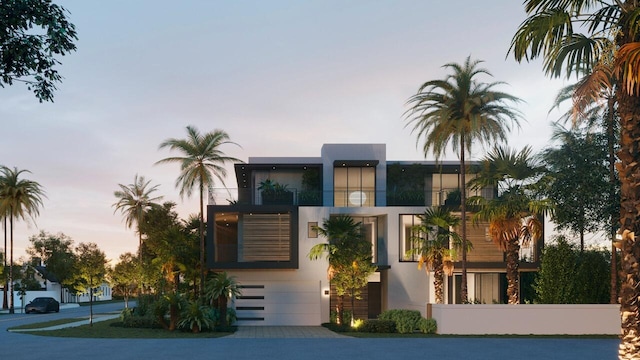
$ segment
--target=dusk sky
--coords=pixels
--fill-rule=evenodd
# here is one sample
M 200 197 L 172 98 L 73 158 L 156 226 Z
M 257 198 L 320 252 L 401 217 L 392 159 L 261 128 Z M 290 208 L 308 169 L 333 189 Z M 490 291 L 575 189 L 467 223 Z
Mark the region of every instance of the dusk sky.
M 167 138 L 185 138 L 187 125 L 193 125 L 203 132 L 224 129 L 240 147 L 228 145 L 221 150 L 244 161 L 253 156 L 295 156 L 318 157 L 323 143 L 386 143 L 388 160 L 426 160 L 403 117 L 407 101 L 425 81 L 443 78 L 448 72 L 441 66 L 450 62 L 462 63 L 467 56 L 485 61 L 482 65 L 494 75 L 479 79 L 488 82 L 501 81 L 508 84 L 498 88 L 521 98 L 525 102 L 517 107 L 525 116 L 520 129 L 511 133 L 509 145 L 517 149 L 529 144 L 537 151 L 548 145 L 551 132 L 550 123 L 561 115 L 558 111 L 549 112 L 558 89 L 572 81 L 547 79 L 539 62 L 519 64 L 507 54 L 512 36 L 525 17 L 521 1 L 506 0 L 494 1 L 267 1 L 61 0 L 78 32 L 77 51 L 62 58 L 58 69 L 64 79 L 58 86 L 54 103 L 41 103 L 20 83 L 0 89 L 0 116 L 3 136 L 0 142 L 0 164 L 32 171 L 24 177 L 40 183 L 48 194 L 36 223 L 19 222 L 15 229 L 14 258 L 26 257 L 28 238 L 42 230 L 69 235 L 75 242 L 95 242 L 115 262 L 121 253 L 136 251 L 138 241 L 133 229 L 127 229 L 120 214 L 112 206 L 119 183 L 130 184 L 137 173 L 160 185 L 157 194 L 177 203 L 181 218 L 198 212 L 197 197 L 181 200 L 174 185 L 179 172 L 179 165 L 153 165 L 157 161 L 173 154 L 157 147 Z M 480 159 L 487 150 L 476 145 L 471 159 Z M 229 188 L 236 187 L 231 165 L 226 183 Z

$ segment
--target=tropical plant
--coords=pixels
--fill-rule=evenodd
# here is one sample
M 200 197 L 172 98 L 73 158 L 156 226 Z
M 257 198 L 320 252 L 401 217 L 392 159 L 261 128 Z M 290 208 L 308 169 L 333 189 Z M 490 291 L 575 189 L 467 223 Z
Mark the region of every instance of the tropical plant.
M 420 220 L 420 224 L 413 227 L 411 239 L 415 246 L 409 251 L 410 255 L 419 255 L 418 270 L 424 266 L 427 273 L 433 270 L 434 274 L 435 301 L 439 304 L 444 303 L 444 275 L 452 276 L 453 272 L 453 262 L 456 256 L 457 251 L 462 245 L 462 239 L 458 233 L 451 229 L 460 225 L 460 218 L 454 215 L 448 210 L 442 207 L 427 208 L 423 214 L 418 216 Z M 450 248 L 450 241 L 455 246 Z
M 640 206 L 640 192 L 636 191 L 640 185 L 640 111 L 640 42 L 640 5 L 637 1 L 621 0 L 590 1 L 526 0 L 524 6 L 529 17 L 521 24 L 512 40 L 510 50 L 518 62 L 542 57 L 545 74 L 557 78 L 563 75 L 580 77 L 591 73 L 612 52 L 611 71 L 621 131 L 618 170 L 621 184 L 620 219 L 621 240 L 617 244 L 622 253 L 620 296 L 622 328 L 619 359 L 634 358 L 640 351 L 640 307 L 637 300 L 640 296 L 640 274 L 637 270 L 640 262 L 639 242 L 635 238 L 635 234 L 640 232 L 640 214 L 637 210 Z
M 29 218 L 33 220 L 39 215 L 39 210 L 43 205 L 43 198 L 46 197 L 44 191 L 39 183 L 34 181 L 20 178 L 23 173 L 31 173 L 27 170 L 19 170 L 14 167 L 13 169 L 3 166 L 0 169 L 0 213 L 4 217 L 9 217 L 10 239 L 10 246 L 8 288 L 10 294 L 9 305 L 9 312 L 14 314 L 13 273 L 13 251 L 14 229 L 14 219 L 25 219 Z
M 213 274 L 210 278 L 205 287 L 205 297 L 211 305 L 211 303 L 216 303 L 220 314 L 219 316 L 222 328 L 230 324 L 227 323 L 227 308 L 228 300 L 235 296 L 238 296 L 242 294 L 240 287 L 234 276 L 230 276 L 225 272 Z
M 15 0 L 0 3 L 0 37 L 0 60 L 0 88 L 5 84 L 12 85 L 14 81 L 25 83 L 28 89 L 33 91 L 35 95 L 40 101 L 53 101 L 53 93 L 56 89 L 55 83 L 60 82 L 62 78 L 54 67 L 61 62 L 56 58 L 77 49 L 73 42 L 77 37 L 74 25 L 68 21 L 65 8 L 55 4 L 50 0 L 37 1 L 27 0 Z
M 198 333 L 203 330 L 208 329 L 212 329 L 215 325 L 215 321 L 212 317 L 210 307 L 202 305 L 196 301 L 190 301 L 183 309 L 180 315 L 180 319 L 178 326 L 182 328 L 186 328 L 190 330 L 194 333 Z
M 347 215 L 339 215 L 324 220 L 322 227 L 317 227 L 318 233 L 327 239 L 327 243 L 320 243 L 313 246 L 308 255 L 309 259 L 316 260 L 325 256 L 328 262 L 328 279 L 335 288 L 338 299 L 338 324 L 344 324 L 344 295 L 349 294 L 352 302 L 351 306 L 353 312 L 355 299 L 360 295 L 360 290 L 367 285 L 367 278 L 377 269 L 372 263 L 371 243 L 362 236 L 362 225 L 351 217 Z
M 176 181 L 176 187 L 180 187 L 180 197 L 191 196 L 195 187 L 198 189 L 200 200 L 200 226 L 199 230 L 200 238 L 200 291 L 204 291 L 205 270 L 206 266 L 205 262 L 204 195 L 205 190 L 212 186 L 216 178 L 223 185 L 227 173 L 225 168 L 226 162 L 240 162 L 240 160 L 233 157 L 226 156 L 220 147 L 227 144 L 237 144 L 229 140 L 229 135 L 223 130 L 216 130 L 212 132 L 202 134 L 193 126 L 186 126 L 188 137 L 184 139 L 169 138 L 160 144 L 159 149 L 168 148 L 173 151 L 178 151 L 182 156 L 169 157 L 161 160 L 155 164 L 172 163 L 180 163 L 181 172 Z
M 139 177 L 136 173 L 133 183 L 128 185 L 118 184 L 120 190 L 114 192 L 114 196 L 119 200 L 113 204 L 115 208 L 114 212 L 120 211 L 124 217 L 127 229 L 133 227 L 134 223 L 137 225 L 137 230 L 139 237 L 139 242 L 138 253 L 141 257 L 142 245 L 142 232 L 139 227 L 144 221 L 145 213 L 151 208 L 159 206 L 156 202 L 162 199 L 162 196 L 153 197 L 152 193 L 158 190 L 158 185 L 150 186 L 151 180 L 146 180 L 144 176 Z
M 518 125 L 521 116 L 519 112 L 509 105 L 521 102 L 519 98 L 493 89 L 501 82 L 487 83 L 477 81 L 479 75 L 491 75 L 487 70 L 477 66 L 482 62 L 468 57 L 463 64 L 449 63 L 443 66 L 453 71 L 442 80 L 432 80 L 424 83 L 415 95 L 408 99 L 408 103 L 411 107 L 406 113 L 408 123 L 413 125 L 412 132 L 417 133 L 417 143 L 424 137 L 423 151 L 425 156 L 431 150 L 437 159 L 441 158 L 450 142 L 454 151 L 458 152 L 460 160 L 460 174 L 461 204 L 461 234 L 463 241 L 467 241 L 466 222 L 466 152 L 471 152 L 472 143 L 494 143 L 506 140 L 506 131 L 511 129 L 511 123 Z M 462 266 L 461 297 L 463 302 L 467 302 L 467 259 L 466 248 L 462 246 Z
M 481 161 L 481 168 L 476 178 L 471 181 L 472 188 L 482 188 L 493 185 L 498 185 L 498 197 L 491 199 L 478 196 L 470 198 L 470 204 L 479 207 L 473 218 L 474 222 L 489 221 L 488 233 L 493 241 L 506 255 L 507 296 L 509 304 L 519 304 L 519 251 L 521 246 L 537 241 L 542 236 L 543 226 L 540 217 L 552 211 L 551 203 L 547 200 L 539 198 L 535 182 L 539 177 L 542 170 L 535 162 L 531 154 L 531 149 L 527 146 L 519 152 L 506 148 L 498 147 L 489 152 L 487 156 Z

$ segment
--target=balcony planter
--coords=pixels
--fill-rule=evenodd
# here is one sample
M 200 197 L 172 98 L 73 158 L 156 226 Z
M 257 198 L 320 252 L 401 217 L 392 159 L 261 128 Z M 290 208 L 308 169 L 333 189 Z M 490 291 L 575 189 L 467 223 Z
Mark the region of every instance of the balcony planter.
M 293 205 L 293 192 L 287 189 L 287 185 L 283 185 L 269 179 L 262 181 L 257 189 L 261 191 L 262 203 L 264 205 Z

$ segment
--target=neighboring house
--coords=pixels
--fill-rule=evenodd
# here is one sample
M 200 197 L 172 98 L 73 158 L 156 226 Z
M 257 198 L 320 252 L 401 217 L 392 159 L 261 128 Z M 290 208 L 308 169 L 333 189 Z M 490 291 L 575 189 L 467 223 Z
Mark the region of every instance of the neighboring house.
M 26 303 L 34 298 L 42 296 L 50 296 L 62 303 L 76 303 L 89 301 L 89 293 L 75 294 L 65 287 L 62 287 L 57 278 L 52 272 L 48 271 L 46 267 L 41 265 L 39 259 L 33 259 L 33 265 L 24 265 L 32 267 L 35 270 L 34 279 L 41 284 L 41 291 L 33 290 L 27 291 L 25 298 Z M 94 292 L 94 301 L 104 301 L 112 299 L 112 290 L 109 284 L 105 282 Z
M 248 163 L 234 165 L 238 187 L 237 198 L 228 205 L 208 205 L 207 242 L 207 267 L 214 271 L 226 271 L 235 277 L 242 287 L 242 295 L 234 301 L 240 325 L 318 325 L 328 321 L 336 300 L 331 293 L 325 260 L 310 261 L 307 254 L 313 245 L 327 240 L 318 236 L 315 226 L 322 226 L 324 219 L 341 214 L 349 215 L 364 225 L 365 235 L 371 240 L 374 262 L 378 267 L 356 306 L 356 318 L 374 318 L 385 309 L 416 309 L 425 315 L 426 303 L 434 302 L 433 278 L 417 268 L 417 257 L 406 254 L 413 244 L 410 240 L 411 227 L 419 222 L 417 215 L 424 213 L 426 207 L 446 204 L 457 210 L 459 205 L 458 188 L 459 162 L 407 161 L 387 161 L 385 144 L 324 144 L 320 157 L 250 157 Z M 486 303 L 505 302 L 505 267 L 504 256 L 488 237 L 486 224 L 475 225 L 468 220 L 468 238 L 475 248 L 467 254 L 469 300 Z M 445 281 L 445 302 L 459 304 L 460 274 L 461 265 L 457 260 L 454 274 Z M 521 264 L 521 271 L 537 270 L 541 242 L 522 256 L 531 262 Z M 495 196 L 495 189 L 489 188 L 468 195 Z M 347 296 L 345 309 L 351 308 Z

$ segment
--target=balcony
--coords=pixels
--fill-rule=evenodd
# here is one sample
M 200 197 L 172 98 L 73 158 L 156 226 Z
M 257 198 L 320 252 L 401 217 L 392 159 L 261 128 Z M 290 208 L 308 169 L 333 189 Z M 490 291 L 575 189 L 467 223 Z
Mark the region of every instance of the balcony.
M 380 206 L 380 199 L 386 199 L 386 206 L 438 206 L 442 205 L 449 206 L 454 210 L 460 206 L 460 192 L 456 189 L 439 189 L 431 191 L 382 191 L 366 190 L 358 191 L 344 190 L 327 192 L 304 190 L 289 188 L 280 192 L 266 193 L 257 189 L 244 188 L 240 189 L 227 189 L 215 188 L 209 196 L 209 205 L 266 205 L 321 206 L 352 207 L 369 207 Z M 493 197 L 493 189 L 484 189 L 480 191 L 467 190 L 467 197 L 479 195 L 489 199 Z M 323 199 L 334 202 L 325 204 Z

